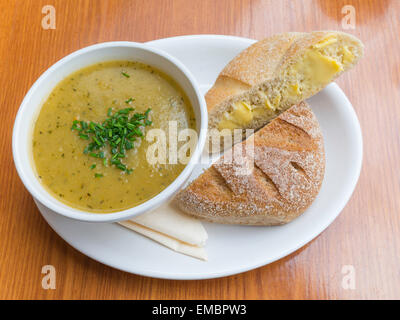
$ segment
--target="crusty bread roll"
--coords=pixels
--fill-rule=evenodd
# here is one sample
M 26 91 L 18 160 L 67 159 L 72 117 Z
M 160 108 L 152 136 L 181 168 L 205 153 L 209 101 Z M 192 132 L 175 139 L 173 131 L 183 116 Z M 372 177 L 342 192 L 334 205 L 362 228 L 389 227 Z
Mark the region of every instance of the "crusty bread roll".
M 313 202 L 319 191 L 324 175 L 325 163 L 323 139 L 317 119 L 310 108 L 304 101 L 279 116 L 242 143 L 237 144 L 227 152 L 214 164 L 177 195 L 174 201 L 177 206 L 187 213 L 217 223 L 257 225 L 279 225 L 289 222 L 304 212 L 309 205 Z M 251 146 L 255 147 L 252 158 Z M 244 157 L 236 157 L 240 153 Z
M 206 99 L 209 116 L 209 129 L 225 130 L 225 134 L 231 135 L 233 129 L 259 129 L 271 120 L 293 105 L 297 104 L 315 94 L 341 74 L 355 65 L 363 53 L 363 45 L 356 37 L 345 33 L 330 31 L 321 31 L 308 33 L 285 33 L 276 35 L 258 42 L 246 49 L 233 59 L 221 72 L 212 88 L 206 93 Z

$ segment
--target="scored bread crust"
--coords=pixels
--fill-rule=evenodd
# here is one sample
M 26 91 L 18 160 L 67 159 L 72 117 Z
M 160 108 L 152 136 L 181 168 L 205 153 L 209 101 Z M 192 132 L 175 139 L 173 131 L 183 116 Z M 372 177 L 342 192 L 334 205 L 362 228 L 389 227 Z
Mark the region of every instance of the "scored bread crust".
M 322 134 L 317 120 L 311 109 L 305 102 L 301 103 L 292 107 L 243 142 L 235 145 L 214 164 L 177 195 L 174 201 L 177 206 L 187 213 L 215 223 L 258 225 L 280 225 L 291 221 L 305 211 L 314 200 L 318 193 L 323 179 L 325 168 L 325 160 Z M 244 155 L 242 159 L 234 156 L 239 153 Z M 254 158 L 251 151 L 254 144 Z
M 218 128 L 218 123 L 225 111 L 228 110 L 231 103 L 241 100 L 243 96 L 250 95 L 256 92 L 260 86 L 266 85 L 275 86 L 288 80 L 284 72 L 289 65 L 295 64 L 305 51 L 305 50 L 330 35 L 335 35 L 339 41 L 352 47 L 355 59 L 333 77 L 333 80 L 355 65 L 363 54 L 363 46 L 360 40 L 350 34 L 334 31 L 316 31 L 309 33 L 304 33 L 294 32 L 278 34 L 257 42 L 246 49 L 236 56 L 221 72 L 217 78 L 213 86 L 205 95 L 209 117 L 209 129 Z M 310 97 L 323 89 L 323 86 L 318 86 L 306 96 L 300 96 L 298 101 L 293 102 L 294 105 Z M 268 122 L 260 119 L 253 122 L 245 128 L 258 129 Z

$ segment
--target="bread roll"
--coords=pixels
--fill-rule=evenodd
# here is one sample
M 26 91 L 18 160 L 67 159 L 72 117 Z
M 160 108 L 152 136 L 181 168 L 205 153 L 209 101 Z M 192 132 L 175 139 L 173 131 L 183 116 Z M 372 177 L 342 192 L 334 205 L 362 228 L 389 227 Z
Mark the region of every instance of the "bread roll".
M 307 33 L 287 33 L 279 34 L 255 43 L 235 57 L 221 72 L 212 88 L 206 93 L 206 99 L 209 116 L 209 129 L 225 130 L 229 136 L 232 129 L 252 129 L 257 130 L 293 105 L 297 104 L 318 92 L 342 73 L 355 65 L 363 53 L 363 45 L 356 37 L 345 33 L 330 31 L 322 31 Z
M 176 196 L 175 201 L 176 205 L 187 213 L 215 223 L 258 225 L 277 225 L 284 224 L 292 220 L 304 212 L 314 200 L 318 193 L 324 176 L 325 162 L 323 140 L 319 125 L 313 112 L 304 101 L 279 116 L 246 140 L 236 145 Z M 251 151 L 254 144 L 254 157 Z M 237 153 L 244 157 L 236 157 Z

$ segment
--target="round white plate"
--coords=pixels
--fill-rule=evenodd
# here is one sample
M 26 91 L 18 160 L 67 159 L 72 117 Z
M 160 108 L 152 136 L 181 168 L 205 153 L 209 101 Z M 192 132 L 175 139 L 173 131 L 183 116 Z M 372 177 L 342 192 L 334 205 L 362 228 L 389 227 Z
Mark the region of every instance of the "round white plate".
M 359 123 L 351 104 L 338 86 L 334 82 L 308 101 L 319 120 L 324 136 L 326 155 L 326 172 L 320 193 L 310 208 L 301 216 L 287 225 L 275 227 L 263 227 L 223 225 L 203 223 L 209 235 L 206 248 L 210 259 L 206 262 L 177 253 L 127 229 L 115 224 L 84 223 L 68 219 L 52 212 L 38 203 L 38 208 L 51 227 L 69 244 L 86 255 L 106 265 L 132 273 L 153 277 L 173 279 L 202 279 L 226 276 L 250 270 L 277 260 L 295 251 L 320 234 L 339 214 L 349 199 L 357 183 L 362 161 L 362 137 Z M 166 51 L 183 62 L 199 81 L 204 92 L 208 89 L 226 63 L 242 50 L 252 44 L 255 40 L 228 36 L 200 35 L 169 38 L 149 42 L 150 45 Z M 193 178 L 200 172 L 193 172 Z

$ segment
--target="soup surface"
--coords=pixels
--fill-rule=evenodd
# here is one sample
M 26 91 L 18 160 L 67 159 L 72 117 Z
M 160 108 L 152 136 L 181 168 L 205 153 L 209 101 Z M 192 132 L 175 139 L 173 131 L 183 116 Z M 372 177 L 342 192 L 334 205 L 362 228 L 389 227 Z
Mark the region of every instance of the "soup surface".
M 135 206 L 146 201 L 161 192 L 181 173 L 185 165 L 181 163 L 174 164 L 148 163 L 146 156 L 146 149 L 155 142 L 146 141 L 146 132 L 151 129 L 164 129 L 168 141 L 168 121 L 176 121 L 178 131 L 187 128 L 195 129 L 196 125 L 193 110 L 188 99 L 175 81 L 154 68 L 137 62 L 121 61 L 109 61 L 84 68 L 72 74 L 59 83 L 52 92 L 42 107 L 34 127 L 33 138 L 33 157 L 37 173 L 41 181 L 56 198 L 70 206 L 87 211 L 99 213 L 115 212 Z M 121 143 L 114 134 L 119 127 L 104 128 L 105 120 L 122 115 L 134 125 L 137 118 L 145 125 L 136 127 L 141 131 L 137 134 L 129 133 L 132 126 L 128 125 L 127 130 L 121 127 L 121 132 L 128 133 Z M 96 139 L 111 140 L 115 138 L 113 146 L 101 141 L 98 146 L 93 139 L 101 131 L 104 135 Z M 125 149 L 118 151 L 117 143 Z M 94 146 L 88 151 L 91 142 Z

